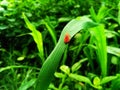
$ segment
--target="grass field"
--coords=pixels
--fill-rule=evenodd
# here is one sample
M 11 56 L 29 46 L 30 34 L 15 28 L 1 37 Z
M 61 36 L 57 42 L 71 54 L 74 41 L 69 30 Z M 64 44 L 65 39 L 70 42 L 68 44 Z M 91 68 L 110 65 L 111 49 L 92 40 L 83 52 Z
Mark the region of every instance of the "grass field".
M 120 34 L 120 0 L 85 0 L 86 1 L 78 0 L 0 0 L 0 90 L 119 90 L 120 88 Z

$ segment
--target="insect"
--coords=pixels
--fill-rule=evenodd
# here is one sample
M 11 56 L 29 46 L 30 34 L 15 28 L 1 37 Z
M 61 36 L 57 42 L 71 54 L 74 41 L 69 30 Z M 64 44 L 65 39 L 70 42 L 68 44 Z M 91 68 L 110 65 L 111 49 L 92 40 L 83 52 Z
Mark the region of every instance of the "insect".
M 70 42 L 70 35 L 67 33 L 66 32 L 64 39 L 64 43 L 66 44 Z

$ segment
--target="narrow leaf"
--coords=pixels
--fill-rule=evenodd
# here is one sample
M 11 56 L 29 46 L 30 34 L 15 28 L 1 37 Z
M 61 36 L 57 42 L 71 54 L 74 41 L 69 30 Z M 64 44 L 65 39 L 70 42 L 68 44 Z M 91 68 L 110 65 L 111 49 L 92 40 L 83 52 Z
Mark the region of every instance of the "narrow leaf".
M 100 83 L 101 85 L 109 82 L 117 78 L 117 76 L 106 76 L 108 77 L 104 77 L 101 81 Z
M 108 46 L 107 47 L 107 52 L 109 53 L 117 56 L 120 57 L 120 49 L 116 47 Z
M 94 19 L 97 23 L 97 16 L 93 7 L 92 7 L 89 9 L 92 19 L 93 17 L 93 21 Z
M 88 83 L 89 85 L 93 86 L 91 80 L 90 82 L 89 78 L 86 77 L 81 75 L 75 74 L 70 74 L 69 77 L 79 81 L 82 82 Z
M 118 7 L 118 22 L 120 25 L 120 2 L 119 0 Z
M 36 79 L 31 79 L 31 80 L 24 83 L 17 89 L 19 90 L 27 90 L 29 88 L 35 83 Z
M 51 28 L 49 24 L 48 25 L 48 21 L 47 23 L 44 19 L 43 22 L 48 30 L 52 38 L 55 45 L 56 45 L 57 41 L 56 35 L 55 34 L 55 30 L 54 32 L 53 28 Z
M 49 56 L 48 57 L 44 63 L 39 74 L 38 79 L 36 83 L 36 87 L 35 90 L 47 90 L 48 87 L 51 81 L 54 76 L 54 72 L 55 72 L 58 66 L 61 59 L 62 55 L 64 52 L 67 46 L 66 42 L 65 44 L 64 42 L 64 38 L 67 32 L 70 36 L 70 39 L 78 32 L 83 29 L 85 29 L 96 26 L 97 24 L 92 21 L 92 20 L 85 16 L 82 17 L 79 17 L 70 21 L 65 27 L 62 32 L 60 36 L 59 40 L 56 46 Z
M 37 30 L 36 30 L 35 26 L 31 23 L 30 22 L 27 18 L 23 12 L 22 15 L 27 26 L 32 32 L 32 36 L 34 40 L 37 45 L 37 47 L 39 51 L 40 58 L 42 59 L 42 62 L 44 62 L 44 54 L 43 47 L 42 34 Z
M 95 27 L 90 30 L 92 37 L 93 40 L 90 40 L 95 43 L 93 44 L 95 44 L 97 49 L 96 52 L 98 57 L 98 61 L 99 61 L 102 73 L 103 76 L 106 76 L 107 74 L 107 49 L 106 38 L 105 34 L 104 25 L 100 25 L 96 27 Z

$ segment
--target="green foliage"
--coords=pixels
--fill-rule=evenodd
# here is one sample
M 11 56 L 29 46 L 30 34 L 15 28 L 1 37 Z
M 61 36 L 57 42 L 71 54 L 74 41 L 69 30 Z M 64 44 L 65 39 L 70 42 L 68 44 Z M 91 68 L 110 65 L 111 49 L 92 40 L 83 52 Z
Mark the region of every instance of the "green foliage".
M 97 22 L 102 22 L 100 21 L 104 20 L 105 16 L 108 14 L 109 10 L 109 9 L 106 8 L 105 5 L 102 5 L 99 10 L 97 14 L 95 12 L 94 8 L 92 6 L 90 9 L 91 16 L 93 19 L 94 20 Z
M 120 0 L 85 0 L 84 2 L 81 0 L 0 0 L 0 90 L 62 90 L 120 90 L 120 59 L 120 40 L 119 42 L 120 36 Z M 65 44 L 64 40 L 66 33 L 70 35 L 70 42 Z
M 26 23 L 28 27 L 32 32 L 31 34 L 33 38 L 37 45 L 37 47 L 39 51 L 40 58 L 42 59 L 42 62 L 44 62 L 44 56 L 43 47 L 42 34 L 38 31 L 36 30 L 35 26 L 31 24 L 27 18 L 24 13 L 22 13 L 23 19 L 24 17 L 25 23 Z
M 111 90 L 119 90 L 120 88 L 119 84 L 120 86 L 120 78 L 119 74 L 117 79 L 116 77 L 116 79 L 112 81 L 111 88 Z
M 49 17 L 48 17 L 44 20 L 43 21 L 43 25 L 44 23 L 49 32 L 52 38 L 55 45 L 56 45 L 57 41 L 56 35 L 54 29 L 53 29 L 51 24 L 50 23 Z M 46 21 L 45 22 L 45 20 L 46 20 Z
M 99 63 L 100 63 L 100 66 L 102 71 L 102 75 L 105 76 L 107 75 L 107 49 L 106 45 L 107 47 L 106 42 L 106 38 L 105 34 L 104 27 L 103 25 L 100 25 L 96 27 L 91 29 L 90 31 L 91 35 L 90 43 L 93 44 L 97 45 L 96 46 L 96 51 Z
M 34 84 L 36 80 L 37 79 L 33 78 L 32 79 L 28 81 L 29 73 L 30 75 L 31 71 L 30 69 L 27 73 L 26 77 L 25 78 L 22 82 L 19 88 L 17 89 L 20 90 L 26 90 Z
M 64 38 L 66 33 L 68 33 L 70 35 L 70 39 L 79 31 L 82 29 L 83 29 L 87 28 L 92 27 L 97 25 L 88 18 L 86 17 L 79 17 L 81 18 L 77 17 L 79 18 L 74 19 L 67 24 L 64 28 L 60 36 L 60 38 L 56 46 L 52 52 L 46 60 L 43 65 L 39 74 L 38 80 L 36 86 L 36 88 L 34 89 L 38 90 L 42 88 L 44 90 L 46 90 L 52 79 L 55 71 L 58 66 L 59 63 L 62 55 L 63 54 L 65 49 L 66 49 L 67 45 L 68 44 L 64 43 Z

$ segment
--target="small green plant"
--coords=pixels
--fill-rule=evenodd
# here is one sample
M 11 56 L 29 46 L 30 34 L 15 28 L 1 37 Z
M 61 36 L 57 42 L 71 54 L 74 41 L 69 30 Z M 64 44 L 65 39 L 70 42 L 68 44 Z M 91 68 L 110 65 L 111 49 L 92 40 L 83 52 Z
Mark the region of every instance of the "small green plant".
M 99 78 L 97 75 L 93 75 L 94 77 L 92 81 L 88 76 L 79 75 L 76 73 L 74 72 L 76 71 L 81 68 L 78 66 L 80 66 L 88 59 L 82 59 L 84 60 L 80 60 L 80 61 L 75 63 L 71 68 L 65 65 L 62 65 L 60 68 L 60 70 L 63 72 L 55 72 L 55 77 L 60 78 L 61 80 L 61 84 L 57 87 L 59 88 L 49 86 L 49 88 L 57 88 L 54 90 L 64 90 L 65 87 L 69 88 L 67 90 L 71 89 L 68 87 L 67 86 L 67 82 L 72 82 L 70 83 L 74 82 L 74 85 L 77 85 L 76 89 L 83 90 L 81 89 L 86 90 L 92 88 L 99 90 L 103 90 L 104 89 L 104 85 L 120 77 L 118 76 L 120 75 L 111 76 L 107 76 L 103 78 Z

